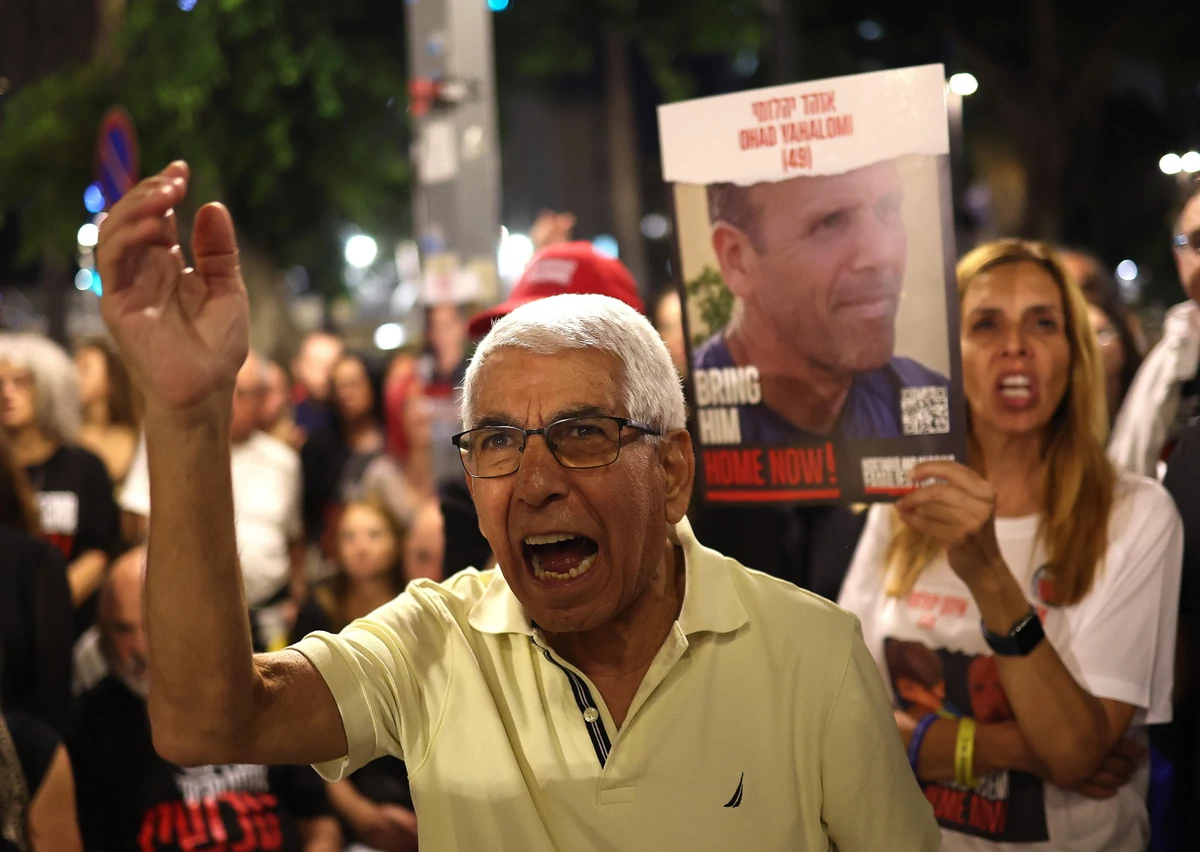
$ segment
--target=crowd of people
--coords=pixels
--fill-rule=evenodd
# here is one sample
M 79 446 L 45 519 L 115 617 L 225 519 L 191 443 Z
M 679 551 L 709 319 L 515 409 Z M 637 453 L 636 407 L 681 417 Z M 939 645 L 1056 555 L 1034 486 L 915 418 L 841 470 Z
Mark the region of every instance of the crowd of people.
M 1006 239 L 975 248 L 958 263 L 964 386 L 970 414 L 971 465 L 930 465 L 914 474 L 938 480 L 890 506 L 788 507 L 689 505 L 675 545 L 699 565 L 695 539 L 748 566 L 832 600 L 853 613 L 893 706 L 898 745 L 941 825 L 943 848 L 1145 849 L 1200 836 L 1200 697 L 1197 580 L 1200 570 L 1200 422 L 1200 184 L 1183 200 L 1171 235 L 1186 300 L 1168 314 L 1163 339 L 1152 348 L 1104 265 L 1086 251 Z M 426 777 L 430 744 L 406 729 L 389 748 L 378 732 L 367 747 L 348 728 L 391 707 L 379 671 L 364 671 L 355 699 L 320 666 L 343 713 L 353 773 L 327 781 L 309 767 L 230 762 L 187 767 L 169 762 L 151 725 L 144 594 L 152 499 L 165 489 L 141 424 L 147 405 L 114 344 L 104 337 L 79 340 L 72 354 L 37 333 L 0 334 L 0 850 L 141 849 L 416 849 L 418 820 L 403 753 L 421 742 Z M 510 556 L 492 553 L 499 534 L 473 486 L 489 477 L 460 431 L 479 427 L 462 396 L 485 367 L 471 362 L 473 348 L 502 317 L 562 294 L 603 296 L 648 313 L 629 270 L 560 229 L 536 254 L 504 304 L 472 316 L 457 304 L 426 307 L 427 348 L 389 358 L 348 350 L 334 333 L 306 336 L 287 368 L 252 350 L 237 373 L 227 431 L 242 605 L 256 652 L 279 652 L 318 631 L 377 649 L 352 626 L 374 613 L 416 620 L 389 607 L 414 579 L 440 583 L 471 567 L 485 572 Z M 680 296 L 670 288 L 648 310 L 677 375 L 688 376 Z M 893 848 L 861 827 L 847 811 L 821 815 L 839 848 Z M 626 410 L 619 426 L 655 435 L 676 426 L 637 419 Z M 892 827 L 919 842 L 927 827 L 914 817 Z M 554 459 L 569 468 L 570 440 L 555 432 Z M 430 816 L 445 831 L 447 804 L 430 797 Z M 507 333 L 552 333 L 544 317 Z M 430 608 L 432 586 L 422 585 L 417 598 Z M 461 577 L 447 587 L 474 594 Z M 546 549 L 545 565 L 568 556 Z M 873 760 L 860 749 L 845 760 Z

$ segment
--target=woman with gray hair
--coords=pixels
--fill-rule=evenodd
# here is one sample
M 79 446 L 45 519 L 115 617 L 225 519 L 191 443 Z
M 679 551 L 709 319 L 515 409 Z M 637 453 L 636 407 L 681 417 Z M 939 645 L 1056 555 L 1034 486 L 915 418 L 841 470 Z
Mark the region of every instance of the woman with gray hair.
M 42 537 L 60 549 L 68 563 L 68 578 L 75 607 L 75 636 L 83 632 L 93 620 L 96 596 L 111 554 L 119 543 L 119 516 L 113 494 L 113 486 L 103 462 L 94 454 L 76 445 L 80 424 L 79 394 L 75 366 L 66 352 L 50 340 L 35 334 L 0 334 L 0 425 L 7 434 L 19 464 L 25 469 L 36 496 Z

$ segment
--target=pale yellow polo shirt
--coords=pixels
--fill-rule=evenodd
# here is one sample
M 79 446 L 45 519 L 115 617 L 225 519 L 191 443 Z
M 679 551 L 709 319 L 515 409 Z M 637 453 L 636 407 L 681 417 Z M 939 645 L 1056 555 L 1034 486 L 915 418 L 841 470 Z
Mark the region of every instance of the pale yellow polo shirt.
M 686 593 L 679 618 L 652 664 L 619 731 L 594 684 L 547 647 L 498 570 L 462 572 L 441 584 L 415 580 L 400 597 L 336 635 L 315 633 L 294 646 L 318 668 L 338 702 L 348 741 L 348 757 L 316 767 L 324 777 L 336 781 L 378 756 L 393 755 L 407 762 L 422 848 L 432 852 L 633 850 L 715 852 L 790 850 L 937 850 L 940 831 L 906 760 L 885 690 L 853 615 L 788 583 L 754 572 L 699 544 L 686 520 L 675 528 L 686 565 Z

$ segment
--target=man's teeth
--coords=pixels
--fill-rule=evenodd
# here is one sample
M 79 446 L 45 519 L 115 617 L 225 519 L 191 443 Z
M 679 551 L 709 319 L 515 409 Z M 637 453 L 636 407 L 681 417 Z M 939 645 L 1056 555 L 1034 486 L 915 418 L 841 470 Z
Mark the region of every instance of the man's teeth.
M 591 554 L 586 557 L 575 567 L 567 573 L 561 573 L 543 570 L 541 566 L 539 556 L 534 552 L 531 562 L 534 572 L 538 579 L 565 580 L 575 578 L 587 572 L 595 562 L 596 554 Z
M 543 545 L 572 540 L 579 536 L 568 533 L 551 533 L 542 535 L 532 535 L 525 537 L 524 543 L 528 545 Z

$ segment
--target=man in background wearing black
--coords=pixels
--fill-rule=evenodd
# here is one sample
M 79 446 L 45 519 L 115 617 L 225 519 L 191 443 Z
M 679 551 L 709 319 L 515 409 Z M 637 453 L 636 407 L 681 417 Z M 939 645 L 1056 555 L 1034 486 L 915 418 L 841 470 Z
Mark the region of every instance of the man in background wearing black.
M 243 850 L 294 850 L 298 852 L 334 852 L 341 849 L 341 836 L 320 778 L 307 766 L 270 767 L 242 765 L 179 767 L 158 756 L 153 745 L 146 703 L 148 676 L 142 602 L 143 558 L 123 557 L 114 564 L 101 595 L 99 624 L 111 674 L 78 699 L 68 746 L 74 765 L 81 830 L 87 849 L 183 850 L 212 847 Z

